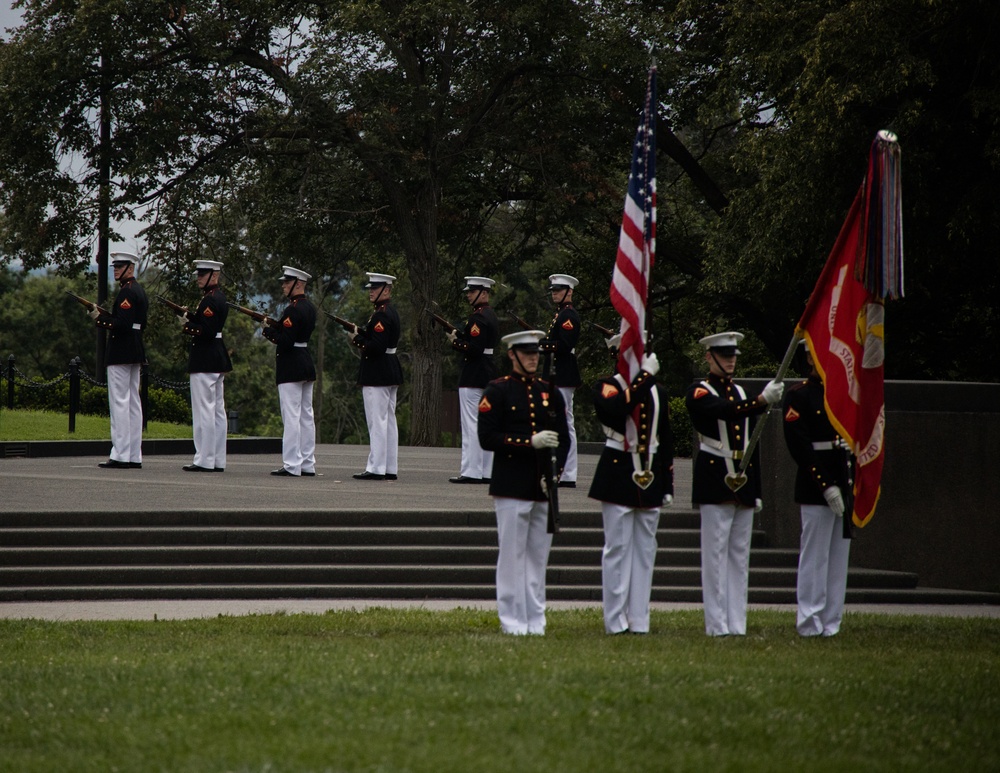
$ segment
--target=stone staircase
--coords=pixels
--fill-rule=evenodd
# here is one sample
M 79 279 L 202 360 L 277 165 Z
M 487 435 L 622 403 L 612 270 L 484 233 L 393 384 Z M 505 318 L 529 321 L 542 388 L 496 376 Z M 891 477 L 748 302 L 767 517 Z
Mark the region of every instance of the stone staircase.
M 487 600 L 495 597 L 496 528 L 492 512 L 408 511 L 388 513 L 300 510 L 284 512 L 210 510 L 202 511 L 108 513 L 52 512 L 0 515 L 0 602 L 63 600 L 154 599 L 246 599 L 313 598 Z M 599 512 L 567 512 L 562 515 L 562 529 L 554 540 L 547 577 L 549 599 L 601 602 L 600 560 L 603 536 Z M 699 520 L 695 510 L 671 509 L 662 517 L 652 599 L 664 602 L 700 602 Z M 996 603 L 991 594 L 919 589 L 916 574 L 850 568 L 848 601 L 875 603 Z M 797 551 L 766 547 L 763 532 L 755 533 L 751 556 L 750 603 L 794 603 Z

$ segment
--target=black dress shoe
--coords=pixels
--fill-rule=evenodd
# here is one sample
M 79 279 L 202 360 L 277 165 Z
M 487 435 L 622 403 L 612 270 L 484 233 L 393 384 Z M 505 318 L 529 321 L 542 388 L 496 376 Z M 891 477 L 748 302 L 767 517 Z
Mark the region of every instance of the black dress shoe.
M 359 480 L 376 480 L 378 481 L 385 480 L 386 476 L 382 474 L 377 474 L 366 470 L 365 472 L 361 473 L 354 474 L 352 477 Z
M 386 473 L 384 477 L 385 477 L 385 480 L 390 481 L 395 481 L 399 478 L 397 474 Z
M 487 477 L 483 477 L 480 482 L 483 484 L 490 484 L 491 482 L 491 478 Z
M 132 469 L 141 469 L 142 467 L 142 463 L 138 462 L 128 462 L 128 467 Z
M 285 468 L 283 467 L 276 470 L 271 471 L 269 475 L 276 476 L 293 477 L 297 477 L 292 473 Z
M 449 478 L 449 482 L 457 484 L 479 484 L 483 481 L 481 478 L 474 478 L 461 475 Z
M 123 469 L 129 469 L 131 465 L 127 462 L 109 459 L 105 462 L 98 463 L 98 468 Z
M 221 473 L 225 471 L 225 468 L 220 467 L 216 467 L 211 470 L 211 471 L 217 473 Z
M 561 481 L 557 484 L 559 488 L 576 488 L 576 481 Z
M 314 471 L 301 471 L 301 476 L 308 477 L 312 477 L 316 476 L 316 472 Z
M 212 468 L 207 468 L 194 464 L 186 465 L 181 468 L 185 471 L 194 472 L 212 472 L 216 471 Z

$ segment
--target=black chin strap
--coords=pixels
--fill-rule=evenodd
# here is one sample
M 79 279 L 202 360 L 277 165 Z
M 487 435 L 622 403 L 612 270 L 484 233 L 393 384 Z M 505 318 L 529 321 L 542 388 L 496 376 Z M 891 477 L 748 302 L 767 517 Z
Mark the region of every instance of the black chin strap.
M 374 305 L 377 305 L 381 298 L 386 286 L 385 284 L 382 284 L 379 289 L 379 291 L 373 302 Z
M 478 288 L 477 293 L 471 304 L 474 309 L 478 302 L 483 292 L 482 288 Z
M 719 370 L 727 377 L 731 378 L 733 374 L 727 371 L 719 362 L 713 350 L 709 349 L 709 353 L 712 359 L 715 363 Z

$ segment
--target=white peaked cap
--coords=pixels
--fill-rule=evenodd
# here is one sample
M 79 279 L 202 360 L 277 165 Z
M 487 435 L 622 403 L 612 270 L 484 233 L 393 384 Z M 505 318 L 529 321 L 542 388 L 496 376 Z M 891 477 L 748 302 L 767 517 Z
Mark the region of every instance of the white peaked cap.
M 194 261 L 196 270 L 201 270 L 220 271 L 223 267 L 223 263 L 219 261 L 209 260 L 199 260 Z
M 136 254 L 129 252 L 111 252 L 110 257 L 112 264 L 117 263 L 127 263 L 138 264 L 138 257 Z
M 368 278 L 368 282 L 364 287 L 369 288 L 379 285 L 392 285 L 396 278 L 395 276 L 380 273 L 366 272 Z
M 312 278 L 310 274 L 302 270 L 287 265 L 283 267 L 283 275 L 279 278 L 283 280 L 288 279 L 294 279 L 304 281 L 308 281 Z
M 496 282 L 492 279 L 486 277 L 476 276 L 466 276 L 464 278 L 466 283 L 465 290 L 469 290 L 479 288 L 490 290 Z
M 726 348 L 731 348 L 736 350 L 732 353 L 741 354 L 737 347 L 740 341 L 745 337 L 742 333 L 730 331 L 702 337 L 698 342 L 707 349 Z
M 501 341 L 507 345 L 508 349 L 515 348 L 523 348 L 532 351 L 537 351 L 539 342 L 546 334 L 540 330 L 527 330 L 525 331 L 520 331 L 503 336 Z
M 574 289 L 580 281 L 576 278 L 567 274 L 553 274 L 548 277 L 551 286 L 567 286 Z

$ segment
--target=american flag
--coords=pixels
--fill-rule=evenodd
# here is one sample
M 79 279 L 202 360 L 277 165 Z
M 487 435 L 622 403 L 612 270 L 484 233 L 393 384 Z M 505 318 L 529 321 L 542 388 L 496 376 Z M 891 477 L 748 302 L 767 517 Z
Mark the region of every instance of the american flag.
M 648 283 L 655 255 L 656 211 L 656 187 L 655 170 L 656 70 L 655 66 L 649 70 L 644 108 L 634 142 L 630 176 L 610 293 L 612 304 L 622 318 L 618 365 L 618 372 L 630 382 L 638 375 L 645 348 L 646 310 Z M 637 445 L 636 423 L 630 419 L 627 423 L 625 448 L 630 449 Z

